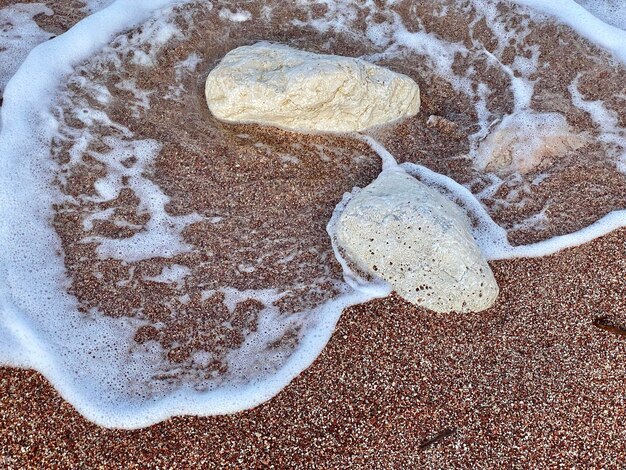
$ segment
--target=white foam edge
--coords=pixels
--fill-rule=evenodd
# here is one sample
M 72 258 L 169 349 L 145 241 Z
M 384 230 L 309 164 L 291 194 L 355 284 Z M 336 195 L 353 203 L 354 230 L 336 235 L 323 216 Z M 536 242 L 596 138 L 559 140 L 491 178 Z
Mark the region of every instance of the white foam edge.
M 529 7 L 534 10 L 557 18 L 560 22 L 569 26 L 584 37 L 602 48 L 611 52 L 622 62 L 626 64 L 626 31 L 606 23 L 592 14 L 582 6 L 573 0 L 513 0 L 515 3 Z

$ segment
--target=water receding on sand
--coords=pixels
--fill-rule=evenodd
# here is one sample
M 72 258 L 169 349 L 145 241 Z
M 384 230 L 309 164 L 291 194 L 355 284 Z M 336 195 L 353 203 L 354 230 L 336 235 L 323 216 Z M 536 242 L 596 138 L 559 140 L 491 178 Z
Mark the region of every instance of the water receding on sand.
M 494 2 L 396 2 L 388 7 L 337 1 L 289 5 L 284 2 L 249 2 L 235 9 L 197 1 L 163 9 L 95 51 L 63 80 L 44 125 L 52 140 L 43 144 L 49 155 L 36 168 L 46 175 L 28 175 L 33 167 L 11 170 L 52 199 L 52 211 L 36 216 L 55 231 L 11 233 L 5 238 L 21 244 L 3 265 L 12 284 L 11 301 L 28 321 L 50 359 L 35 364 L 24 351 L 24 364 L 41 369 L 85 415 L 105 425 L 135 427 L 181 413 L 211 414 L 233 412 L 268 400 L 314 359 L 328 339 L 343 307 L 387 293 L 385 286 L 359 291 L 346 283 L 325 228 L 343 194 L 373 181 L 381 170 L 380 153 L 386 149 L 404 168 L 463 203 L 474 217 L 483 250 L 494 244 L 493 227 L 481 231 L 481 219 L 497 222 L 512 245 L 537 242 L 585 228 L 612 211 L 626 207 L 626 120 L 623 64 L 570 29 L 522 7 Z M 213 66 L 231 49 L 263 39 L 311 51 L 361 57 L 412 77 L 422 88 L 422 108 L 417 117 L 369 132 L 372 141 L 357 136 L 305 135 L 253 125 L 227 125 L 212 119 L 204 98 L 204 79 Z M 50 272 L 31 274 L 38 264 L 31 249 L 45 238 Z M 46 285 L 29 292 L 35 278 Z M 11 356 L 0 348 L 0 360 Z

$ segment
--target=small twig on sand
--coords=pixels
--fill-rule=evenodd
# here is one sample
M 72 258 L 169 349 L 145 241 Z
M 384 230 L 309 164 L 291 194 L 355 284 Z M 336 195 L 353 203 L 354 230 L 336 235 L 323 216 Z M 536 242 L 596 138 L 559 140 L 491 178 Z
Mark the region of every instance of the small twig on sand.
M 434 436 L 428 439 L 422 443 L 419 447 L 420 450 L 423 450 L 439 442 L 445 438 L 455 434 L 457 430 L 453 428 L 445 428 Z
M 603 316 L 593 320 L 593 325 L 598 328 L 602 329 L 608 332 L 622 336 L 626 336 L 626 330 L 620 326 L 615 324 L 608 316 Z

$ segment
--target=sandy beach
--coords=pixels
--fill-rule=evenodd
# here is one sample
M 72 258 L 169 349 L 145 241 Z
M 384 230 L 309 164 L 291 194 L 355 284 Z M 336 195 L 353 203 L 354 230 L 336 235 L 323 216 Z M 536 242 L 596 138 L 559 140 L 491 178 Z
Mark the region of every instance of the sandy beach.
M 494 272 L 502 290 L 497 306 L 483 313 L 452 317 L 415 308 L 393 297 L 346 310 L 329 344 L 314 364 L 271 401 L 252 410 L 230 416 L 205 418 L 180 417 L 137 431 L 106 430 L 84 420 L 36 372 L 2 368 L 0 375 L 0 453 L 7 468 L 122 466 L 126 467 L 230 465 L 247 468 L 346 468 L 572 468 L 622 468 L 626 463 L 626 387 L 624 383 L 626 344 L 626 252 L 624 229 L 584 246 L 543 259 L 521 260 L 493 263 Z M 593 326 L 598 321 L 613 328 Z M 435 439 L 449 429 L 449 435 Z
M 253 409 L 228 416 L 173 418 L 137 431 L 107 429 L 87 421 L 36 371 L 0 367 L 0 468 L 150 467 L 321 468 L 625 468 L 626 459 L 626 228 L 544 258 L 490 261 L 501 292 L 496 304 L 486 311 L 461 315 L 437 313 L 409 304 L 395 294 L 346 309 L 322 354 L 277 396 Z M 338 295 L 341 270 L 332 253 L 325 226 L 343 192 L 368 184 L 380 171 L 380 160 L 370 148 L 354 136 L 301 135 L 254 125 L 228 125 L 217 122 L 207 110 L 202 89 L 206 73 L 227 50 L 263 38 L 347 56 L 375 55 L 383 49 L 352 40 L 347 32 L 334 34 L 288 23 L 287 19 L 323 19 L 328 12 L 320 5 L 306 13 L 277 3 L 275 16 L 265 20 L 260 6 L 252 2 L 250 22 L 231 25 L 214 11 L 181 7 L 176 22 L 187 37 L 153 55 L 158 69 L 139 67 L 123 46 L 80 67 L 72 76 L 116 91 L 106 104 L 96 102 L 93 90 L 69 79 L 56 112 L 63 138 L 52 142 L 52 156 L 61 170 L 57 187 L 66 199 L 54 206 L 54 227 L 63 247 L 65 268 L 82 315 L 96 310 L 108 318 L 138 317 L 152 323 L 133 332 L 137 349 L 152 341 L 164 351 L 162 374 L 155 378 L 154 396 L 187 382 L 202 391 L 208 378 L 227 373 L 227 356 L 255 329 L 263 304 L 251 298 L 231 309 L 221 288 L 286 290 L 275 306 L 287 318 Z M 587 100 L 602 100 L 624 126 L 624 68 L 567 27 L 540 23 L 529 38 L 504 50 L 502 62 L 535 47 L 547 65 L 537 69 L 532 108 L 538 112 L 559 111 L 575 133 L 587 139 L 584 147 L 571 148 L 557 160 L 548 158 L 521 175 L 499 168 L 503 184 L 485 204 L 514 244 L 531 243 L 579 230 L 613 210 L 626 207 L 626 178 L 605 155 L 608 150 L 593 119 L 569 101 L 573 81 Z M 408 52 L 409 61 L 381 55 L 377 62 L 413 77 L 423 89 L 422 111 L 417 117 L 371 132 L 401 162 L 420 163 L 479 192 L 490 182 L 471 162 L 471 137 L 477 130 L 477 106 Z M 141 231 L 149 221 L 127 176 L 119 196 L 103 204 L 81 196 L 97 194 L 96 182 L 107 174 L 106 165 L 87 153 L 106 154 L 121 125 L 135 136 L 163 143 L 146 177 L 170 198 L 165 210 L 172 219 L 198 213 L 205 219 L 184 229 L 184 239 L 194 250 L 185 253 L 130 262 L 102 258 L 93 239 L 124 240 Z M 515 102 L 505 70 L 479 55 L 456 58 L 455 67 L 475 69 L 475 79 L 491 86 L 488 105 L 495 116 L 514 112 Z M 464 13 L 422 15 L 422 26 L 465 46 L 494 43 L 493 34 L 480 23 L 472 33 L 463 32 Z M 57 36 L 81 18 L 76 2 L 48 2 L 56 14 L 36 18 L 42 28 Z M 114 123 L 91 126 L 88 144 L 77 164 L 72 144 L 87 127 L 73 110 L 87 105 L 104 110 Z M 191 267 L 183 282 L 164 284 L 153 280 L 171 263 Z M 364 12 L 354 20 L 354 29 L 391 20 L 392 14 Z M 296 349 L 302 325 L 296 323 L 276 344 L 288 353 Z M 194 361 L 196 351 L 210 351 L 213 362 L 200 368 Z M 406 18 L 415 13 L 413 2 L 398 5 L 397 14 Z M 193 74 L 180 67 L 198 54 Z M 139 164 L 134 156 L 121 162 L 127 169 Z M 534 225 L 527 223 L 539 211 L 545 219 Z M 111 218 L 89 218 L 98 211 L 109 211 Z

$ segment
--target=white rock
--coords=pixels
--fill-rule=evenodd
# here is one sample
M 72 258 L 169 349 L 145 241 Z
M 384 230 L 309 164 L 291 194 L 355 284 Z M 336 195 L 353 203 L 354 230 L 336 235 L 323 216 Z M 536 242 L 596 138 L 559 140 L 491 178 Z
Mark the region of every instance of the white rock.
M 389 282 L 397 293 L 410 302 L 440 312 L 458 311 L 462 312 L 483 310 L 491 306 L 497 297 L 499 290 L 490 268 L 471 234 L 469 223 L 463 211 L 455 204 L 434 190 L 401 171 L 386 171 L 364 189 L 355 192 L 336 222 L 334 238 L 344 257 L 362 271 L 380 277 Z
M 420 94 L 418 85 L 409 77 L 369 63 L 360 59 L 331 55 L 324 55 L 298 50 L 284 45 L 261 42 L 253 45 L 240 47 L 230 51 L 210 73 L 206 81 L 205 93 L 209 108 L 216 118 L 230 122 L 248 122 L 274 126 L 297 131 L 346 132 L 361 131 L 370 127 L 389 123 L 402 118 L 415 115 L 419 111 Z
M 558 113 L 538 113 L 531 111 L 524 111 L 506 116 L 479 146 L 476 163 L 479 169 L 498 172 L 518 172 L 524 174 L 536 169 L 544 162 L 548 163 L 570 151 L 575 150 L 587 144 L 588 140 L 585 136 L 573 133 L 564 116 Z

